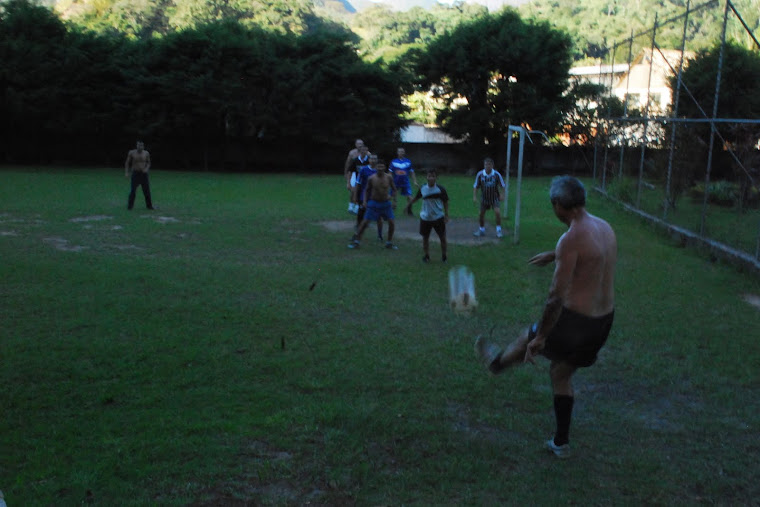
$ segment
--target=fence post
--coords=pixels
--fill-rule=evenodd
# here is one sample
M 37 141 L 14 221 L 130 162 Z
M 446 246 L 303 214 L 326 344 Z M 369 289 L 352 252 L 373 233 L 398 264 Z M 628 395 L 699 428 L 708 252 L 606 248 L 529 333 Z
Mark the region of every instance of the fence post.
M 665 199 L 663 213 L 663 220 L 667 222 L 667 217 L 671 204 L 671 185 L 673 165 L 673 159 L 676 141 L 677 126 L 679 122 L 673 121 L 669 154 L 665 195 Z M 678 73 L 674 100 L 673 113 L 674 118 L 678 117 L 680 94 L 682 82 L 682 77 L 685 54 L 685 48 L 690 8 L 690 0 L 687 0 L 687 9 L 684 21 L 681 49 L 681 56 Z
M 726 0 L 726 8 L 725 6 L 720 49 L 719 53 L 718 66 L 716 74 L 716 83 L 714 97 L 712 116 L 712 120 L 710 123 L 710 140 L 706 172 L 702 213 L 700 225 L 700 235 L 705 236 L 706 217 L 707 207 L 709 199 L 709 187 L 714 145 L 716 127 L 714 121 L 717 117 L 718 104 L 720 93 L 720 86 L 726 38 L 726 34 L 728 15 L 730 0 Z

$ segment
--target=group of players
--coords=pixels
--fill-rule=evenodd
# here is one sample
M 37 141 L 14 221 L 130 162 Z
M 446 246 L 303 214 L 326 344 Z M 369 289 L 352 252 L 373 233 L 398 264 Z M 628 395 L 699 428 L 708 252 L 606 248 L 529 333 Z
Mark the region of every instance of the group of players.
M 475 343 L 475 353 L 493 375 L 521 363 L 534 361 L 535 355 L 543 355 L 551 361 L 550 371 L 556 426 L 554 436 L 545 442 L 545 447 L 558 458 L 570 457 L 569 435 L 574 401 L 572 378 L 577 369 L 593 365 L 610 332 L 615 314 L 614 280 L 617 257 L 617 243 L 614 231 L 607 222 L 586 211 L 586 192 L 582 183 L 574 177 L 562 176 L 553 180 L 548 194 L 554 215 L 569 228 L 560 238 L 554 249 L 540 253 L 529 260 L 531 265 L 542 266 L 554 263 L 555 269 L 547 300 L 540 318 L 508 346 L 502 347 L 480 336 Z M 372 155 L 361 140 L 356 140 L 356 148 L 349 153 L 345 166 L 346 185 L 352 196 L 349 211 L 357 214 L 357 230 L 348 247 L 358 249 L 362 235 L 371 221 L 378 220 L 378 234 L 382 238 L 382 219 L 389 222 L 386 248 L 393 249 L 394 211 L 398 193 L 407 197 L 406 213 L 411 214 L 411 205 L 421 198 L 423 205 L 420 214 L 420 233 L 423 237 L 424 261 L 429 262 L 428 240 L 431 230 L 435 230 L 441 240 L 442 260 L 446 262 L 446 224 L 449 219 L 449 201 L 446 189 L 437 184 L 437 173 L 431 169 L 427 174 L 427 184 L 420 187 L 413 199 L 409 176 L 417 184 L 410 161 L 406 158 L 404 149 L 400 147 L 387 172 L 384 163 Z M 478 172 L 473 189 L 473 199 L 477 204 L 477 189 L 481 190 L 478 237 L 485 235 L 484 215 L 486 210 L 493 209 L 496 219 L 498 238 L 503 236 L 500 221 L 500 201 L 504 196 L 505 183 L 489 158 L 484 160 L 484 169 Z
M 449 198 L 445 188 L 437 183 L 437 172 L 433 169 L 427 171 L 427 184 L 422 186 L 418 184 L 412 163 L 407 157 L 404 147 L 398 147 L 396 156 L 388 166 L 374 154 L 370 153 L 369 148 L 361 139 L 356 139 L 354 148 L 348 153 L 344 166 L 345 185 L 350 194 L 348 211 L 357 215 L 355 232 L 348 247 L 354 249 L 360 247 L 362 237 L 370 222 L 376 221 L 378 240 L 383 241 L 383 222 L 388 221 L 388 234 L 385 248 L 394 250 L 398 247 L 392 242 L 395 229 L 395 210 L 398 194 L 407 198 L 405 213 L 413 215 L 411 207 L 417 200 L 422 200 L 419 231 L 423 240 L 424 262 L 430 262 L 429 239 L 431 232 L 435 231 L 441 241 L 442 261 L 447 262 L 446 224 L 449 220 L 448 203 Z M 497 237 L 502 239 L 500 204 L 503 199 L 506 186 L 503 177 L 494 168 L 494 161 L 487 157 L 484 161 L 484 168 L 477 173 L 473 187 L 473 201 L 480 204 L 479 227 L 475 232 L 475 236 L 485 236 L 485 214 L 490 208 L 494 211 Z M 415 195 L 412 190 L 412 182 L 418 189 Z

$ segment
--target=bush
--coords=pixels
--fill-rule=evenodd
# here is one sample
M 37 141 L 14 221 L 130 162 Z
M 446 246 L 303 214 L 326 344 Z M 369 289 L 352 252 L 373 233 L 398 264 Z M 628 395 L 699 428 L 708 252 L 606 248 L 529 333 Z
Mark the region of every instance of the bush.
M 738 204 L 741 193 L 739 185 L 728 181 L 723 180 L 709 183 L 709 188 L 708 202 L 722 206 L 730 207 Z M 705 186 L 704 183 L 699 183 L 691 188 L 689 192 L 692 198 L 696 201 L 700 201 L 704 199 Z

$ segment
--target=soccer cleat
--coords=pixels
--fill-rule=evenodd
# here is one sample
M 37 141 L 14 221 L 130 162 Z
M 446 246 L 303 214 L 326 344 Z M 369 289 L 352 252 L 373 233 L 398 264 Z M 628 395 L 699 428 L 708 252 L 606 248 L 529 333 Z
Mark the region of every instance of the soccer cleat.
M 557 457 L 562 459 L 567 458 L 571 456 L 571 452 L 569 444 L 558 445 L 554 443 L 554 438 L 550 438 L 545 444 L 547 449 L 551 452 Z
M 423 263 L 428 263 L 430 262 L 430 258 L 429 255 L 425 255 L 422 259 Z
M 476 237 L 481 237 L 485 236 L 485 231 L 478 229 L 480 230 L 477 230 L 472 234 Z
M 442 261 L 443 263 L 447 263 L 447 256 L 443 255 L 442 257 Z
M 398 250 L 398 247 L 392 243 L 390 242 L 386 242 L 385 247 L 386 249 L 393 250 Z
M 494 375 L 503 369 L 498 365 L 498 361 L 501 354 L 501 349 L 496 345 L 487 341 L 483 336 L 479 335 L 476 339 L 474 346 L 475 353 L 486 368 L 487 367 Z
M 496 234 L 497 238 L 501 238 L 503 237 L 503 233 L 500 229 Z
M 358 249 L 360 248 L 360 244 L 358 240 L 352 240 L 352 242 L 348 244 L 348 248 L 351 249 Z

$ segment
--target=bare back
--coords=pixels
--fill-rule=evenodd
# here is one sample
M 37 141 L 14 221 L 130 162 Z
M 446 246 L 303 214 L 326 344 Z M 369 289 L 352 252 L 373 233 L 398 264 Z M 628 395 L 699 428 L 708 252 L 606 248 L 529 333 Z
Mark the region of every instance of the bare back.
M 557 245 L 557 252 L 569 265 L 561 266 L 558 262 L 557 269 L 568 270 L 565 276 L 566 286 L 562 298 L 564 306 L 585 315 L 596 317 L 605 315 L 613 311 L 615 303 L 614 296 L 614 280 L 617 257 L 617 244 L 615 234 L 608 222 L 585 212 L 572 221 L 569 229 L 560 239 Z

